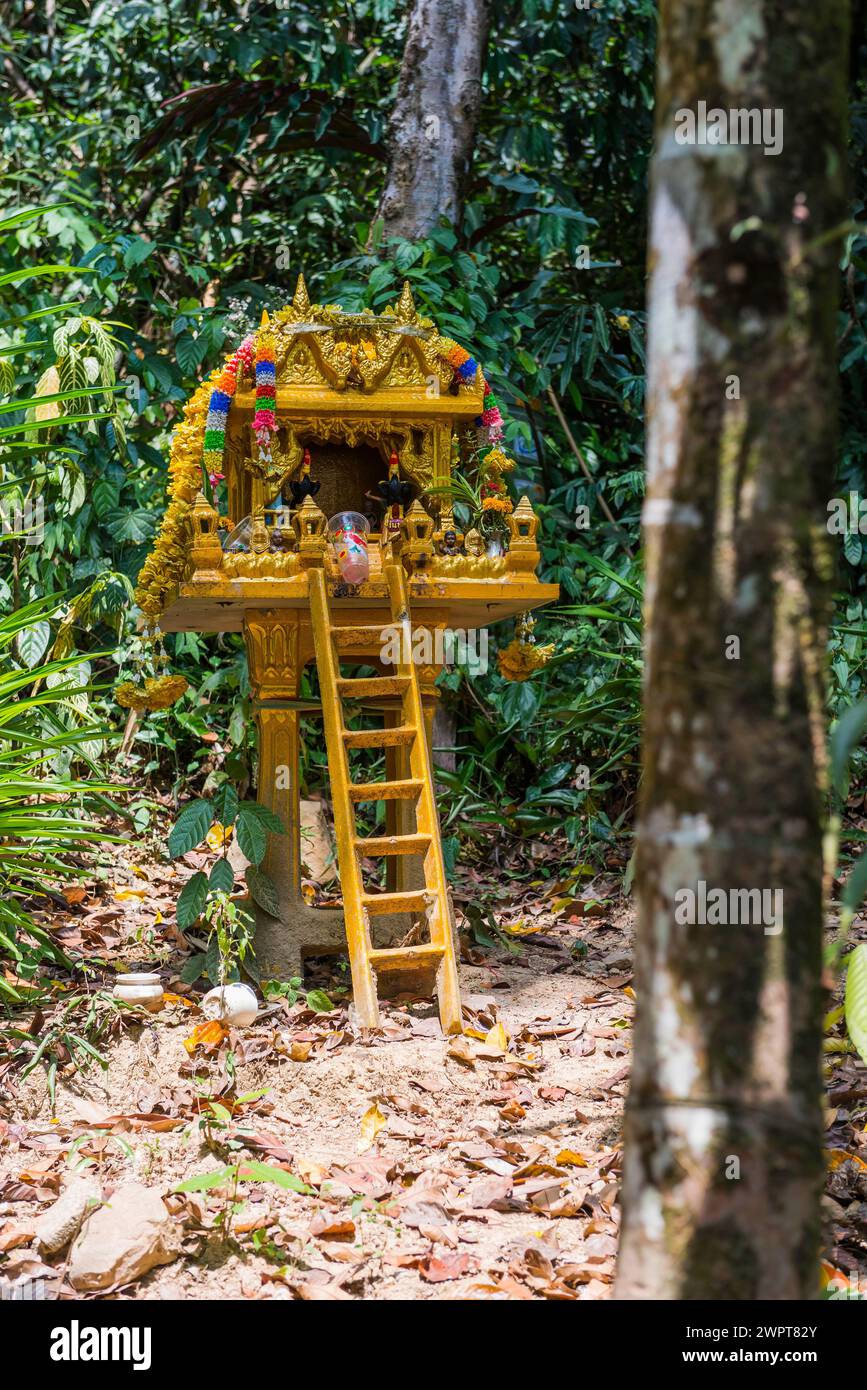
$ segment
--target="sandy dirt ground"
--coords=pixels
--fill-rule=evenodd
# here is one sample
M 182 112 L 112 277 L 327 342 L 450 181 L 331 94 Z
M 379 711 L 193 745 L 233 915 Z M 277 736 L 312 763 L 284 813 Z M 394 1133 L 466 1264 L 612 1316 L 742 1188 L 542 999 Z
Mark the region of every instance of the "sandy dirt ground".
M 0 1280 L 40 1279 L 46 1297 L 83 1297 L 70 1282 L 68 1249 L 46 1255 L 34 1241 L 37 1223 L 77 1171 L 96 1177 L 103 1201 L 133 1182 L 158 1191 L 175 1225 L 176 1257 L 136 1278 L 83 1296 L 149 1299 L 605 1299 L 612 1294 L 618 1230 L 622 1124 L 632 1034 L 631 913 L 613 874 L 577 888 L 541 870 L 537 881 L 511 877 L 489 896 L 494 933 L 472 932 L 460 910 L 465 1035 L 444 1040 L 430 1000 L 402 998 L 383 1005 L 383 1030 L 368 1034 L 354 1025 L 341 971 L 325 961 L 311 985 L 327 990 L 336 1007 L 319 1013 L 301 996 L 267 1003 L 254 1026 L 202 1035 L 201 992 L 179 984 L 178 971 L 188 947 L 172 922 L 179 884 L 200 865 L 193 854 L 179 867 L 128 864 L 52 920 L 58 939 L 115 967 L 159 969 L 168 997 L 159 1014 L 120 1014 L 105 1004 L 106 1030 L 98 1044 L 108 1065 L 77 1066 L 60 1045 L 55 1107 L 51 1106 L 43 1063 L 22 1078 L 20 1056 L 0 1063 Z M 829 1056 L 827 1260 L 850 1278 L 865 1277 L 867 1068 L 843 1049 Z M 455 896 L 465 908 L 481 891 L 470 875 Z M 42 1038 L 51 1021 L 40 1008 L 32 1022 L 33 1038 Z M 58 979 L 58 1012 L 72 986 Z
M 383 1030 L 372 1034 L 356 1028 L 334 973 L 320 979 L 338 1006 L 325 1013 L 279 998 L 267 1005 L 253 1026 L 192 1045 L 195 1028 L 204 1023 L 195 992 L 178 993 L 179 937 L 170 920 L 180 881 L 198 866 L 193 855 L 177 870 L 141 865 L 116 873 L 107 901 L 98 894 L 72 906 L 53 926 L 67 946 L 118 956 L 117 966 L 159 968 L 170 1000 L 157 1015 L 113 1016 L 100 1046 L 109 1066 L 60 1066 L 53 1112 L 42 1063 L 23 1079 L 15 1065 L 3 1067 L 0 1119 L 0 1277 L 44 1279 L 50 1296 L 80 1296 L 66 1280 L 66 1254 L 44 1258 L 31 1238 L 39 1214 L 54 1202 L 75 1170 L 98 1176 L 103 1200 L 131 1180 L 158 1190 L 178 1226 L 179 1258 L 101 1296 L 152 1298 L 605 1298 L 611 1291 L 617 1235 L 621 1124 L 634 998 L 629 967 L 630 917 L 618 898 L 555 899 L 561 885 L 542 878 L 520 902 L 514 887 L 504 889 L 492 948 L 464 934 L 461 972 L 466 1034 L 445 1040 L 432 1001 L 400 998 L 383 1005 Z M 179 1193 L 179 1183 L 229 1168 L 222 1186 Z M 282 1188 L 279 1174 L 290 1173 L 306 1191 Z M 593 887 L 604 898 L 611 883 Z

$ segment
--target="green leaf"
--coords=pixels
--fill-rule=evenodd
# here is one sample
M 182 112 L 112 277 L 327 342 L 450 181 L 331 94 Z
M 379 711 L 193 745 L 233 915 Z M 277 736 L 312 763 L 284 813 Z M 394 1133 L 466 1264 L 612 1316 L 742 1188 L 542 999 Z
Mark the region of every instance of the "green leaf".
M 848 1033 L 863 1062 L 867 1065 L 867 943 L 859 943 L 848 957 L 848 965 L 845 998 L 845 1010 Z
M 119 491 L 117 483 L 104 477 L 96 483 L 92 490 L 91 495 L 95 511 L 100 520 L 104 519 L 110 512 L 118 507 Z
M 208 887 L 211 892 L 222 892 L 227 894 L 232 891 L 234 884 L 234 870 L 228 858 L 221 858 L 216 861 L 211 870 Z
M 208 1173 L 199 1174 L 187 1179 L 176 1185 L 174 1192 L 197 1192 L 209 1190 L 234 1180 L 236 1170 L 234 1165 L 227 1165 L 222 1168 Z
M 213 986 L 220 984 L 220 955 L 218 939 L 215 932 L 208 941 L 207 950 L 205 954 L 205 972 Z
M 242 852 L 252 865 L 258 866 L 264 857 L 267 845 L 267 838 L 265 830 L 257 817 L 251 814 L 246 803 L 239 810 L 235 824 L 235 833 L 238 845 Z
M 296 1177 L 282 1169 L 254 1160 L 239 1164 L 239 1170 L 241 1181 L 271 1181 L 284 1188 L 302 1194 L 311 1194 L 312 1189 Z
M 243 801 L 240 807 L 241 811 L 253 816 L 263 825 L 265 829 L 273 833 L 286 834 L 285 827 L 280 817 L 269 808 L 255 801 Z
M 525 681 L 510 684 L 502 697 L 501 709 L 503 717 L 511 724 L 518 724 L 528 730 L 536 714 L 540 701 L 540 693 L 532 682 Z
M 126 247 L 123 257 L 124 266 L 129 269 L 144 262 L 156 249 L 153 243 L 148 242 L 140 238 L 137 238 Z
M 198 367 L 206 356 L 208 348 L 208 341 L 204 334 L 195 339 L 189 332 L 184 332 L 177 338 L 175 346 L 177 362 L 185 376 L 194 376 Z
M 334 1010 L 336 1006 L 326 993 L 321 990 L 313 990 L 306 993 L 306 1002 L 308 1007 L 319 1013 L 327 1013 Z
M 867 851 L 864 852 L 854 864 L 847 878 L 842 894 L 841 900 L 844 906 L 855 912 L 867 892 Z
M 38 665 L 46 650 L 51 636 L 51 628 L 48 622 L 40 621 L 19 632 L 16 641 L 17 654 L 28 670 L 32 670 Z
M 126 510 L 122 508 L 110 510 L 107 519 L 108 528 L 114 540 L 136 544 L 141 544 L 149 540 L 153 532 L 155 523 L 153 515 L 143 509 Z
M 184 807 L 169 834 L 168 841 L 169 852 L 172 858 L 179 858 L 203 842 L 212 823 L 212 811 L 210 801 L 197 799 Z
M 233 824 L 237 814 L 239 802 L 237 791 L 231 783 L 227 782 L 219 786 L 212 799 L 215 819 L 225 827 Z
M 275 918 L 280 918 L 280 905 L 275 886 L 269 876 L 252 864 L 245 870 L 245 878 L 254 902 L 271 916 Z
M 188 984 L 195 983 L 202 975 L 205 969 L 206 957 L 202 951 L 189 957 L 179 973 L 179 977 L 182 982 Z
M 203 912 L 208 893 L 209 883 L 208 879 L 204 872 L 199 871 L 185 884 L 179 896 L 176 911 L 177 926 L 182 931 L 187 930 L 198 920 Z
M 833 784 L 842 797 L 846 794 L 848 766 L 852 751 L 860 741 L 867 727 L 867 700 L 863 700 L 845 710 L 836 722 L 831 739 L 831 773 Z

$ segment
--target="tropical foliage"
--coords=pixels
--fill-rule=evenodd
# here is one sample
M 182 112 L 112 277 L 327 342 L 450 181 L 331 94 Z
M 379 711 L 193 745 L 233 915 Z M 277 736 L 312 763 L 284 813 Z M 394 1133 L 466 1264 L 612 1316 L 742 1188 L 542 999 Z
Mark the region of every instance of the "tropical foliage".
M 375 216 L 405 30 L 405 6 L 393 0 L 283 4 L 82 5 L 58 0 L 49 26 L 33 6 L 13 0 L 0 24 L 10 99 L 0 116 L 7 217 L 0 231 L 0 501 L 22 514 L 38 502 L 45 509 L 42 541 L 15 533 L 0 543 L 0 604 L 11 614 L 51 595 L 62 620 L 49 654 L 44 617 L 34 618 L 15 638 L 12 664 L 46 695 L 36 662 L 88 656 L 91 676 L 128 657 L 137 639 L 131 589 L 163 507 L 168 436 L 183 400 L 258 318 L 261 307 L 286 300 L 301 270 L 315 298 L 381 309 L 408 278 L 417 302 L 480 357 L 508 416 L 505 445 L 519 462 L 514 484 L 541 497 L 543 577 L 561 583 L 563 603 L 540 619 L 539 638 L 557 643 L 557 658 L 534 680 L 509 686 L 496 670 L 457 669 L 443 678 L 445 700 L 457 721 L 457 759 L 443 813 L 450 835 L 479 839 L 561 835 L 580 861 L 614 862 L 634 804 L 639 715 L 641 449 L 644 381 L 644 235 L 655 21 L 653 0 L 616 0 L 586 9 L 544 0 L 514 0 L 493 7 L 480 126 L 461 224 L 436 227 L 425 241 L 385 243 Z M 141 721 L 127 767 L 140 786 L 158 774 L 174 792 L 208 797 L 228 775 L 245 795 L 255 771 L 246 665 L 239 638 L 167 637 L 174 666 L 192 685 L 177 707 Z M 864 490 L 867 237 L 853 226 L 842 267 L 840 341 L 845 431 L 840 493 Z M 833 714 L 855 701 L 865 688 L 867 622 L 860 532 L 841 536 L 840 593 L 833 638 Z M 867 92 L 856 61 L 852 96 L 856 215 L 864 222 Z M 118 713 L 88 679 L 80 717 L 118 724 Z M 307 730 L 305 790 L 323 781 L 320 740 Z M 78 739 L 66 772 L 87 742 Z

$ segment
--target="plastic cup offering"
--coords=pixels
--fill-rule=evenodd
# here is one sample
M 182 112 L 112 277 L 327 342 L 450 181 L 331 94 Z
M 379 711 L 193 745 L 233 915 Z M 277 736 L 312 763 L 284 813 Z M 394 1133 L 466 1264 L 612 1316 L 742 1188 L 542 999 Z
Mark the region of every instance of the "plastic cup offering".
M 369 576 L 369 560 L 367 538 L 370 528 L 368 520 L 359 513 L 349 511 L 339 513 L 329 519 L 326 532 L 342 578 L 348 584 L 356 585 L 365 582 Z

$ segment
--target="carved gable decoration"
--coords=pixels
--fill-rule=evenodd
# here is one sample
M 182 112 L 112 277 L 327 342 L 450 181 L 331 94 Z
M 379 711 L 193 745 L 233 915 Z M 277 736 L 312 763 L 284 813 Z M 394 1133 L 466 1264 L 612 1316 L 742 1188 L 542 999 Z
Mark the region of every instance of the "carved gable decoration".
M 429 398 L 432 383 L 444 394 L 451 386 L 454 372 L 444 357 L 443 344 L 434 322 L 418 314 L 407 284 L 395 306 L 380 313 L 348 313 L 336 305 L 313 305 L 301 276 L 292 303 L 271 318 L 275 347 L 276 389 L 320 390 L 369 394 L 381 390 L 398 390 Z M 253 379 L 249 374 L 239 379 L 240 396 L 252 391 Z M 461 387 L 461 392 L 479 393 L 480 382 Z

